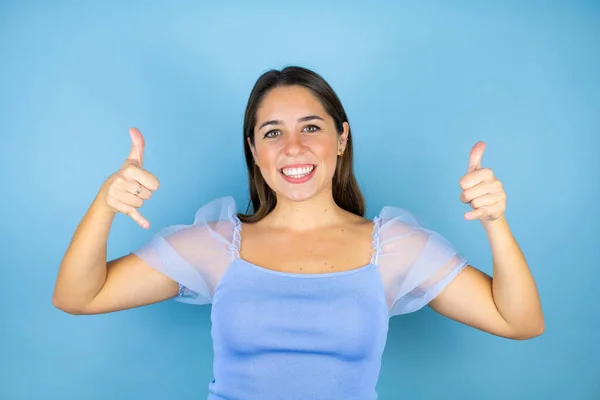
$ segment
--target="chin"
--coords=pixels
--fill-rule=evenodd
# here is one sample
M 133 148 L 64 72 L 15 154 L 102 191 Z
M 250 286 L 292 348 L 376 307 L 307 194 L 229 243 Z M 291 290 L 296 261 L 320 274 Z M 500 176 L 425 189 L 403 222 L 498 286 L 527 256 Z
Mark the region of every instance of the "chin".
M 317 196 L 317 191 L 309 191 L 287 190 L 281 190 L 276 192 L 278 197 L 279 198 L 283 198 L 295 202 L 303 202 L 311 199 Z

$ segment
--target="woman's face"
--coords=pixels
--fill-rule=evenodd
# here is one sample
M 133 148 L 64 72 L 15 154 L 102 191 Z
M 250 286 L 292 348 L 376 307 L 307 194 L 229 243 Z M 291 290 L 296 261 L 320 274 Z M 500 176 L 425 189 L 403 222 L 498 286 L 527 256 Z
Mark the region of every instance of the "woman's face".
M 264 98 L 257 112 L 257 122 L 254 128 L 254 148 L 248 141 L 265 181 L 276 194 L 294 201 L 305 201 L 326 190 L 331 191 L 333 177 L 339 152 L 345 149 L 349 128 L 347 122 L 343 123 L 343 134 L 336 131 L 333 119 L 308 89 L 300 86 L 286 86 L 272 89 Z

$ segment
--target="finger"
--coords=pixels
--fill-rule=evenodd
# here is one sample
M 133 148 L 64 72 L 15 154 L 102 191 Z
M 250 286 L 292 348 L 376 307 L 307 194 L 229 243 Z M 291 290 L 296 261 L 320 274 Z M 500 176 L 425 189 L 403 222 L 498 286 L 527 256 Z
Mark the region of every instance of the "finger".
M 134 164 L 129 164 L 123 168 L 123 172 L 122 175 L 130 180 L 139 182 L 145 187 L 151 191 L 155 191 L 159 188 L 160 184 L 158 180 L 154 175 L 147 171 L 141 168 Z
M 112 185 L 109 189 L 109 196 L 115 199 L 115 203 L 122 203 L 126 205 L 126 206 L 130 206 L 138 208 L 142 207 L 144 201 L 139 197 L 127 191 L 124 186 L 120 185 Z
M 489 211 L 488 209 L 484 207 L 485 208 L 479 208 L 475 210 L 465 213 L 465 219 L 470 220 L 478 219 L 483 218 L 488 215 Z
M 150 226 L 150 222 L 145 219 L 135 207 L 123 203 L 119 203 L 116 207 L 116 209 L 131 218 L 143 228 L 147 230 Z
M 492 206 L 500 201 L 500 199 L 498 195 L 490 194 L 486 194 L 486 195 L 475 198 L 470 201 L 470 205 L 475 209 L 483 208 L 487 207 Z
M 136 128 L 130 128 L 129 133 L 132 143 L 132 147 L 130 153 L 127 158 L 127 160 L 132 161 L 138 163 L 141 167 L 143 164 L 143 152 L 144 154 L 145 141 L 140 131 Z
M 477 198 L 491 193 L 491 189 L 489 185 L 480 183 L 472 187 L 461 192 L 460 196 L 460 200 L 464 203 L 468 203 Z
M 472 148 L 469 158 L 469 162 L 468 173 L 476 170 L 481 169 L 481 163 L 484 151 L 485 151 L 486 145 L 484 142 L 480 141 L 475 144 Z
M 135 221 L 141 227 L 147 230 L 150 226 L 149 222 L 140 214 L 138 210 L 134 208 L 131 208 L 124 213 L 127 215 Z
M 133 182 L 134 187 L 135 188 L 129 192 L 136 196 L 143 200 L 148 200 L 151 198 L 152 192 L 140 183 L 136 181 L 137 182 Z
M 115 180 L 115 184 L 121 186 L 129 193 L 133 194 L 141 199 L 146 200 L 150 199 L 152 192 L 147 188 L 137 181 L 129 179 L 124 177 L 120 177 Z
M 469 172 L 461 178 L 459 182 L 459 186 L 464 190 L 470 189 L 484 182 L 489 181 L 493 181 L 494 177 L 493 171 L 488 168 L 482 168 Z

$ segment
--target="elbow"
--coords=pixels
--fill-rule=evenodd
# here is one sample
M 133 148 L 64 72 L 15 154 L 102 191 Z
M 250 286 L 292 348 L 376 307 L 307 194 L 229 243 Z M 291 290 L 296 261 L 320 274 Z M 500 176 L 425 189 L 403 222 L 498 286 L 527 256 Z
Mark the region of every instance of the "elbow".
M 545 329 L 545 325 L 543 320 L 537 324 L 518 331 L 512 336 L 512 339 L 519 340 L 527 340 L 535 338 L 540 336 L 544 333 Z
M 530 337 L 532 338 L 540 336 L 544 333 L 545 329 L 545 324 L 543 320 L 539 324 L 534 331 L 532 336 Z
M 79 308 L 60 300 L 56 295 L 53 295 L 52 300 L 52 305 L 57 309 L 71 315 L 83 315 L 84 313 L 82 309 L 83 308 Z

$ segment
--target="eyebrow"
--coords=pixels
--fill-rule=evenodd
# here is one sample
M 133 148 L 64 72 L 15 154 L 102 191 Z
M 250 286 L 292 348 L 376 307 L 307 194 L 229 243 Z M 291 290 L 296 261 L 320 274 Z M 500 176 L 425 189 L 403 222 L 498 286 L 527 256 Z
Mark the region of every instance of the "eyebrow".
M 259 128 L 257 129 L 259 130 L 268 125 L 283 125 L 283 121 L 279 120 L 270 120 L 261 124 Z M 316 115 L 310 115 L 298 119 L 298 122 L 305 122 L 311 120 L 317 119 L 318 120 L 325 121 L 320 117 Z

